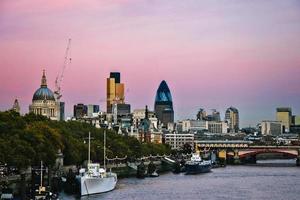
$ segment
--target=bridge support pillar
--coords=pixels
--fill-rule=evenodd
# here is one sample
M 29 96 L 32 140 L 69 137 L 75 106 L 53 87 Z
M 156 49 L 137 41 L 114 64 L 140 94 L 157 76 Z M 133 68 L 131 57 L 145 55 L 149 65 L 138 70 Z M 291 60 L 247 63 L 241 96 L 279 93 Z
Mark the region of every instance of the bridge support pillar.
M 222 166 L 226 166 L 227 162 L 226 160 L 227 158 L 226 154 L 227 155 L 226 149 L 222 149 L 218 151 L 218 157 L 219 165 Z
M 240 164 L 241 162 L 239 157 L 239 153 L 238 149 L 235 149 L 234 152 L 234 164 Z

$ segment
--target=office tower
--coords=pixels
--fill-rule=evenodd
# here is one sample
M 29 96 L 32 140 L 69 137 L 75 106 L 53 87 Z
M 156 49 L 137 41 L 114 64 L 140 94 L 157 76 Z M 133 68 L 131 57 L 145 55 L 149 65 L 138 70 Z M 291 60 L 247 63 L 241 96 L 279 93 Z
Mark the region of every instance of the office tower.
M 290 131 L 290 128 L 292 120 L 292 112 L 291 108 L 287 107 L 281 107 L 276 109 L 276 119 L 277 121 L 281 121 L 283 128 L 283 132 L 285 133 Z
M 229 132 L 234 133 L 239 131 L 239 114 L 238 109 L 234 108 L 235 107 L 231 107 L 227 109 L 225 115 L 225 121 L 227 121 L 228 125 Z
M 158 119 L 163 125 L 166 128 L 169 122 L 173 123 L 174 121 L 174 114 L 172 98 L 171 93 L 167 84 L 166 81 L 163 80 L 160 84 L 158 89 L 157 90 L 156 94 L 155 103 L 154 107 L 155 113 Z
M 120 82 L 120 73 L 118 72 L 111 72 L 109 78 L 107 78 L 107 113 L 112 113 L 112 104 L 124 104 L 125 96 L 124 92 L 125 90 L 125 86 L 124 84 Z

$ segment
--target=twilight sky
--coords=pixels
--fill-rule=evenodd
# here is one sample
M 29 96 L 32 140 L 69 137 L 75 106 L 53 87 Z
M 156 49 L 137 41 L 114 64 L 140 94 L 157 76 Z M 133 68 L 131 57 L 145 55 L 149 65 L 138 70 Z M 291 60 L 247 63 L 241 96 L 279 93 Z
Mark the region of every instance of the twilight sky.
M 143 107 L 147 104 L 153 109 L 155 94 L 161 80 L 166 79 L 172 93 L 176 119 L 194 118 L 198 108 L 203 107 L 208 111 L 214 107 L 221 112 L 223 118 L 226 107 L 235 106 L 240 110 L 241 126 L 254 125 L 264 119 L 275 119 L 275 108 L 279 106 L 291 106 L 294 114 L 300 114 L 300 1 L 296 0 L 174 0 L 62 0 L 53 1 L 26 0 L 0 0 L 0 110 L 5 110 L 11 107 L 15 98 L 19 99 L 23 113 L 27 112 L 34 92 L 39 87 L 43 68 L 45 69 L 48 80 L 48 87 L 54 90 L 54 81 L 62 65 L 68 38 L 72 38 L 71 52 L 72 64 L 67 67 L 62 86 L 67 115 L 71 116 L 73 104 L 84 103 L 100 104 L 101 109 L 105 109 L 106 79 L 110 71 L 121 71 L 121 80 L 126 85 L 126 101 L 131 104 L 133 109 Z

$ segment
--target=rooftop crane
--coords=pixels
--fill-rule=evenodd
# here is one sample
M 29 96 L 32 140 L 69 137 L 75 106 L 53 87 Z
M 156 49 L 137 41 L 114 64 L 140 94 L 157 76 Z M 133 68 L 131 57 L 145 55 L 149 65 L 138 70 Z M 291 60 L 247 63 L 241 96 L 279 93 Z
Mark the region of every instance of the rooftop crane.
M 55 89 L 54 93 L 57 101 L 59 101 L 62 96 L 61 91 L 61 83 L 63 79 L 64 75 L 65 67 L 66 69 L 67 64 L 71 64 L 72 59 L 73 58 L 69 57 L 69 52 L 71 45 L 71 39 L 68 39 L 68 42 L 67 47 L 65 51 L 64 61 L 62 66 L 61 71 L 57 76 L 55 80 Z

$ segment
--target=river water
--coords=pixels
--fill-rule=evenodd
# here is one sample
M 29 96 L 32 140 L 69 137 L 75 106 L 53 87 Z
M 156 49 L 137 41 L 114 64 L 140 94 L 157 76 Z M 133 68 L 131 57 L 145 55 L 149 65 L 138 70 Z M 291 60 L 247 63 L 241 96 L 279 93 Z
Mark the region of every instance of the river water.
M 162 200 L 166 200 L 170 199 L 175 200 L 183 199 L 187 200 L 198 199 L 211 199 L 216 200 L 233 199 L 250 199 L 257 200 L 261 199 L 284 200 L 300 200 L 300 167 L 295 167 L 295 160 L 268 160 L 266 161 L 258 161 L 258 164 L 249 166 L 228 166 L 224 168 L 216 168 L 210 173 L 195 175 L 190 175 L 166 173 L 157 178 L 147 178 L 143 179 L 129 178 L 119 180 L 117 187 L 114 191 L 107 193 L 80 198 L 83 199 L 95 199 L 116 200 L 120 199 L 147 200 L 151 200 L 155 199 Z M 59 199 L 73 199 L 76 197 L 61 195 Z

